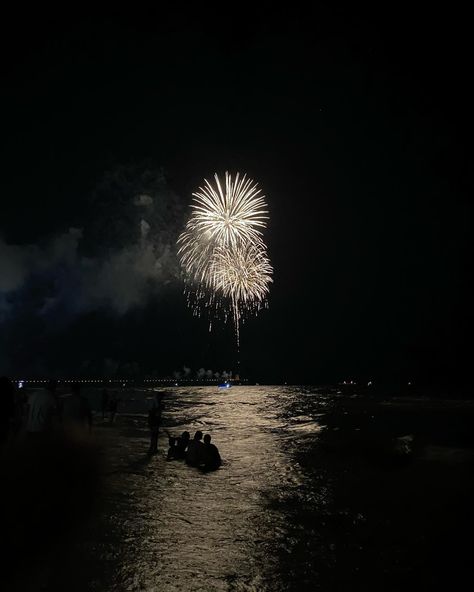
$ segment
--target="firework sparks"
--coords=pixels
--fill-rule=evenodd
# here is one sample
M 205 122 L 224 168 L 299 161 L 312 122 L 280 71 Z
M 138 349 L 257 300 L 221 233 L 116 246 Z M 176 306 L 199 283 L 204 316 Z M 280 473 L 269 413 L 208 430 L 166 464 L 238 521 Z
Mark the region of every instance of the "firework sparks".
M 264 197 L 255 183 L 245 175 L 241 178 L 238 172 L 234 180 L 228 172 L 225 173 L 225 191 L 217 174 L 214 175 L 215 186 L 205 179 L 204 187 L 200 187 L 198 192 L 193 193 L 192 213 L 184 231 L 178 240 L 180 261 L 188 276 L 199 282 L 206 282 L 208 270 L 215 248 L 221 247 L 226 248 L 247 244 L 263 243 L 261 229 L 265 228 L 268 214 Z
M 235 177 L 226 172 L 224 185 L 215 173 L 215 185 L 205 179 L 204 186 L 194 193 L 191 216 L 178 240 L 178 254 L 186 276 L 188 294 L 194 294 L 194 302 L 226 310 L 232 313 L 238 342 L 240 318 L 246 312 L 256 312 L 265 305 L 273 270 L 267 256 L 262 231 L 266 226 L 268 214 L 265 198 L 256 184 L 245 175 L 241 176 L 237 173 Z
M 216 249 L 210 267 L 211 284 L 216 291 L 224 297 L 229 298 L 243 306 L 259 306 L 265 299 L 269 290 L 269 284 L 272 280 L 271 276 L 273 270 L 263 248 L 259 245 L 252 245 L 248 247 L 233 247 L 226 249 L 221 247 Z
M 240 318 L 245 313 L 251 311 L 256 313 L 266 302 L 266 297 L 269 291 L 269 284 L 273 281 L 271 276 L 273 271 L 270 262 L 262 245 L 257 245 L 223 248 L 216 249 L 210 267 L 211 284 L 217 295 L 225 299 L 230 303 L 236 332 L 237 344 L 239 344 L 240 336 Z

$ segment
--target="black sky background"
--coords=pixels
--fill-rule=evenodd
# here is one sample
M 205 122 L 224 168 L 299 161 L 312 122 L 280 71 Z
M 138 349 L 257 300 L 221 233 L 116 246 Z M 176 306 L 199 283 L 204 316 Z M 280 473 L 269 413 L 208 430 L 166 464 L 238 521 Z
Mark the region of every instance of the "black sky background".
M 262 5 L 240 14 L 154 9 L 145 11 L 75 14 L 41 11 L 6 14 L 2 25 L 2 156 L 0 236 L 9 244 L 41 244 L 71 227 L 107 226 L 107 215 L 91 197 L 108 171 L 162 169 L 169 189 L 176 197 L 176 228 L 178 232 L 194 189 L 214 171 L 245 171 L 261 183 L 272 214 L 266 238 L 275 273 L 268 310 L 243 325 L 241 358 L 243 373 L 259 381 L 320 382 L 356 378 L 433 383 L 469 381 L 472 326 L 470 236 L 472 201 L 469 149 L 471 143 L 470 38 L 466 14 L 443 10 L 378 12 L 344 11 L 319 5 L 300 13 Z M 90 372 L 102 373 L 104 359 L 138 363 L 142 371 L 166 374 L 185 365 L 191 368 L 236 369 L 232 330 L 217 323 L 209 334 L 207 319 L 196 319 L 186 307 L 179 282 L 173 283 L 121 315 L 100 309 L 74 315 L 59 329 L 34 312 L 10 312 L 4 319 L 3 367 L 12 372 L 28 371 L 40 359 L 45 372 L 76 374 L 86 359 Z M 87 249 L 89 237 L 86 230 L 81 248 Z

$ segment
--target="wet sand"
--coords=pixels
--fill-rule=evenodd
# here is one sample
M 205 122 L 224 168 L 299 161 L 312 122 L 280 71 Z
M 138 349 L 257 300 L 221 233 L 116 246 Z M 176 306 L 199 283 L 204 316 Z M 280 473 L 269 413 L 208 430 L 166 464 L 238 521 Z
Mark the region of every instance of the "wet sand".
M 468 402 L 395 399 L 377 400 L 331 389 L 291 387 L 235 387 L 227 391 L 207 387 L 173 389 L 168 397 L 163 426 L 176 436 L 184 430 L 210 432 L 225 462 L 220 470 L 206 475 L 178 461 L 166 462 L 167 436 L 161 433 L 158 454 L 149 458 L 145 411 L 147 392 L 124 393 L 115 425 L 98 421 L 88 445 L 77 443 L 78 450 L 87 450 L 83 456 L 65 455 L 54 464 L 58 483 L 53 483 L 55 494 L 35 529 L 64 524 L 40 545 L 22 548 L 10 589 L 87 590 L 205 591 L 223 590 L 434 590 L 456 585 L 471 574 L 473 514 L 473 406 Z M 61 463 L 72 466 L 76 481 L 61 482 Z M 58 504 L 54 498 L 74 489 L 66 504 Z M 404 449 L 397 438 L 407 435 L 414 436 Z M 28 539 L 28 523 L 26 519 L 23 536 Z M 36 498 L 32 490 L 30 512 Z

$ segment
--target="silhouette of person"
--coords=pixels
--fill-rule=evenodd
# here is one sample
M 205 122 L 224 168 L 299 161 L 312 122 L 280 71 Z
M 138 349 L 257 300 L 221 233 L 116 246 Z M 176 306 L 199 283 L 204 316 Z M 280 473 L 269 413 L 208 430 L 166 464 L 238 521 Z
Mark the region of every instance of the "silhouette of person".
M 15 410 L 15 390 L 13 385 L 8 377 L 2 376 L 0 379 L 0 446 L 6 443 L 8 439 L 10 430 L 12 429 L 12 422 L 14 418 Z
M 176 443 L 177 438 L 171 437 L 169 437 L 169 447 L 167 456 L 167 460 L 171 460 L 177 458 L 176 455 L 177 448 Z
M 149 453 L 152 454 L 157 452 L 158 448 L 158 441 L 159 429 L 161 422 L 162 412 L 164 408 L 161 394 L 157 393 L 148 414 L 148 423 L 150 430 L 150 442 Z
M 198 430 L 195 434 L 193 440 L 190 441 L 187 448 L 186 457 L 186 463 L 191 466 L 198 466 L 201 460 L 201 450 L 204 445 L 201 441 L 203 436 L 202 431 Z
M 180 437 L 176 438 L 176 444 L 174 454 L 176 459 L 184 459 L 186 456 L 186 450 L 189 444 L 190 440 L 190 435 L 188 431 L 184 431 Z
M 208 471 L 216 470 L 220 467 L 222 462 L 218 449 L 215 445 L 211 443 L 211 437 L 208 433 L 204 437 L 204 444 L 202 448 L 201 458 L 201 462 L 203 470 Z
M 92 416 L 88 401 L 80 392 L 80 384 L 74 383 L 71 388 L 71 392 L 61 398 L 61 403 L 60 407 L 61 413 L 61 418 L 64 425 L 68 427 L 79 427 L 83 428 L 87 424 L 90 432 L 92 425 Z
M 55 380 L 50 380 L 48 385 L 45 389 L 33 392 L 30 396 L 27 403 L 27 418 L 26 429 L 29 437 L 35 437 L 44 436 L 52 431 L 54 419 L 57 415 L 58 411 L 57 401 L 55 396 L 57 383 Z
M 109 401 L 109 395 L 107 389 L 104 388 L 102 391 L 101 398 L 101 406 L 102 418 L 103 422 L 105 420 L 105 416 L 108 409 Z
M 25 414 L 27 399 L 23 388 L 18 388 L 15 392 L 13 426 L 11 430 L 13 437 L 17 436 L 21 432 L 25 419 Z
M 118 407 L 118 400 L 115 394 L 116 393 L 112 393 L 111 398 L 110 396 L 108 407 L 110 415 L 110 423 L 114 423 Z

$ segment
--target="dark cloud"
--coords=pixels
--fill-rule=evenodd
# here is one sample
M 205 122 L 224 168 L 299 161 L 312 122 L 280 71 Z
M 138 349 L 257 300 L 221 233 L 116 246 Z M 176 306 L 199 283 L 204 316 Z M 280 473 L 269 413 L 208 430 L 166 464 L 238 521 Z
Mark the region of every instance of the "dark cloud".
M 181 205 L 179 199 L 168 187 L 161 171 L 155 172 L 147 168 L 139 170 L 135 167 L 132 172 L 125 168 L 118 168 L 104 177 L 90 200 L 91 221 L 82 228 L 70 228 L 38 244 L 10 244 L 0 239 L 0 322 L 8 335 L 15 335 L 20 324 L 33 318 L 42 322 L 43 331 L 63 329 L 82 315 L 98 310 L 108 314 L 122 315 L 133 309 L 145 306 L 151 297 L 155 297 L 167 289 L 178 289 L 180 273 L 175 251 L 175 239 L 181 227 Z

